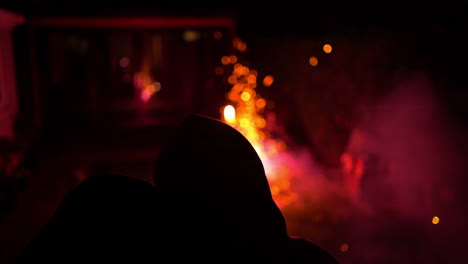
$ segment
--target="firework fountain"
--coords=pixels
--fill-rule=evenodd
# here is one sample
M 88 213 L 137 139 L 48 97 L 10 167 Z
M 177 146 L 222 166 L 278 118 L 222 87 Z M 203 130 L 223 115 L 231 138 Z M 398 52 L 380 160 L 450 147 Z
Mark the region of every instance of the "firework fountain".
M 422 260 L 426 263 L 442 263 L 446 253 L 455 251 L 446 246 L 443 253 L 433 249 L 442 249 L 441 243 L 426 241 L 436 240 L 445 234 L 453 234 L 453 228 L 439 227 L 443 217 L 457 225 L 458 208 L 449 209 L 442 204 L 454 202 L 455 186 L 447 179 L 461 171 L 454 157 L 454 140 L 448 135 L 450 129 L 433 94 L 426 78 L 411 78 L 405 83 L 397 84 L 393 93 L 373 105 L 363 105 L 362 120 L 352 131 L 348 147 L 342 155 L 341 166 L 336 172 L 320 166 L 306 148 L 292 148 L 281 138 L 270 132 L 276 125 L 270 100 L 261 96 L 262 89 L 274 89 L 274 77 L 254 70 L 237 55 L 233 54 L 221 58 L 222 65 L 215 72 L 224 74 L 231 88 L 226 95 L 227 102 L 220 110 L 221 119 L 239 131 L 250 141 L 262 160 L 274 199 L 284 214 L 290 232 L 316 241 L 327 249 L 343 263 L 412 263 L 416 260 Z M 246 50 L 246 44 L 237 38 L 234 42 L 234 48 L 241 53 Z M 443 159 L 435 157 L 436 152 L 446 154 Z

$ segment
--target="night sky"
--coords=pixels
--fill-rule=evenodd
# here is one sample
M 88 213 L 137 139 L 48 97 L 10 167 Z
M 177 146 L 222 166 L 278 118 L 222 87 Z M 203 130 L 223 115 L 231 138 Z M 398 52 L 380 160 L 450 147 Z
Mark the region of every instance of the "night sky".
M 42 1 L 27 1 L 21 0 L 3 4 L 4 8 L 27 15 L 90 16 L 133 16 L 144 15 L 151 16 L 155 15 L 166 16 L 231 16 L 237 19 L 240 31 L 246 34 L 297 35 L 310 35 L 325 34 L 330 32 L 343 33 L 349 33 L 358 32 L 369 28 L 389 30 L 395 30 L 408 24 L 421 24 L 432 23 L 457 25 L 466 21 L 464 17 L 460 3 L 447 1 L 432 3 L 425 1 L 343 1 L 295 1 L 262 3 L 248 2 L 230 2 L 196 1 L 196 4 L 185 1 L 170 1 L 166 2 L 156 1 L 112 1 L 112 5 L 104 1 L 99 2 L 93 1 L 69 1 L 65 2 L 48 0 Z

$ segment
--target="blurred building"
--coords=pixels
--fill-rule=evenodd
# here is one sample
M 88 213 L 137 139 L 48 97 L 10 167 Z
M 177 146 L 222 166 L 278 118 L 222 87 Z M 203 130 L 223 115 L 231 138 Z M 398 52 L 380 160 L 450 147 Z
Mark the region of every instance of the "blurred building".
M 149 17 L 38 17 L 28 19 L 27 24 L 32 81 L 31 85 L 34 98 L 34 123 L 44 129 L 56 131 L 69 128 L 75 129 L 84 125 L 97 126 L 107 125 L 114 127 L 151 126 L 174 120 L 174 116 L 187 112 L 196 112 L 212 115 L 217 112 L 225 91 L 220 86 L 220 78 L 214 74 L 214 69 L 219 63 L 220 57 L 230 50 L 235 31 L 235 23 L 231 18 Z
M 92 163 L 105 160 L 115 162 L 118 155 L 125 159 L 153 159 L 160 142 L 168 128 L 190 111 L 215 117 L 219 117 L 219 108 L 224 104 L 225 94 L 229 88 L 226 84 L 226 76 L 215 71 L 221 63 L 221 57 L 231 52 L 236 34 L 236 20 L 228 16 L 204 16 L 124 14 L 97 14 L 92 16 L 87 12 L 68 14 L 64 12 L 50 13 L 39 9 L 34 12 L 20 14 L 0 9 L 1 28 L 0 87 L 0 136 L 14 144 L 72 159 L 77 155 L 84 156 Z M 135 154 L 127 155 L 133 149 Z

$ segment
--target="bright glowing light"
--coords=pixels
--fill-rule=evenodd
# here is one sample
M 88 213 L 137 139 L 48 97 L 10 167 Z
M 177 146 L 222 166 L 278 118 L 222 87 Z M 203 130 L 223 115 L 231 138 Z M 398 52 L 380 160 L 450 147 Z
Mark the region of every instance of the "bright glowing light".
M 263 85 L 266 87 L 268 87 L 272 85 L 274 80 L 273 76 L 269 75 L 268 75 L 264 77 L 263 81 Z
M 251 97 L 251 95 L 247 92 L 243 92 L 241 95 L 241 99 L 244 101 L 249 101 Z
M 433 225 L 434 224 L 438 224 L 440 221 L 439 217 L 435 216 L 434 216 L 432 220 Z
M 340 251 L 343 252 L 347 252 L 349 249 L 349 245 L 347 243 L 343 243 L 340 247 Z
M 142 101 L 146 102 L 149 101 L 150 97 L 151 99 L 152 93 L 150 91 L 145 89 L 145 90 L 142 91 L 140 96 L 142 100 Z
M 325 44 L 323 47 L 323 51 L 326 53 L 331 53 L 332 51 L 332 46 L 329 44 Z
M 258 74 L 256 70 L 252 70 L 241 63 L 237 62 L 232 65 L 232 74 L 228 78 L 228 83 L 232 85 L 231 89 L 227 94 L 227 98 L 231 103 L 220 109 L 223 120 L 243 134 L 249 141 L 257 152 L 264 165 L 267 176 L 272 185 L 272 193 L 281 208 L 294 201 L 295 197 L 289 182 L 288 169 L 278 168 L 274 166 L 274 159 L 279 157 L 280 152 L 286 149 L 286 145 L 283 141 L 271 138 L 270 132 L 264 131 L 267 127 L 267 119 L 262 116 L 263 111 L 267 104 L 267 101 L 261 97 L 255 89 L 257 85 L 257 78 Z M 264 78 L 264 85 L 269 87 L 273 82 L 273 77 L 269 75 Z
M 231 105 L 225 105 L 223 113 L 224 119 L 227 123 L 231 123 L 235 122 L 236 116 L 236 112 L 235 108 Z
M 314 67 L 318 65 L 318 61 L 317 57 L 313 56 L 312 55 L 309 59 L 309 64 Z
M 129 58 L 127 57 L 122 57 L 120 60 L 120 65 L 122 68 L 126 68 L 129 64 Z
M 278 186 L 274 185 L 271 187 L 272 196 L 273 195 L 278 195 L 280 192 L 280 188 Z
M 240 126 L 241 128 L 248 129 L 250 127 L 250 123 L 249 119 L 245 118 L 241 118 L 240 122 Z

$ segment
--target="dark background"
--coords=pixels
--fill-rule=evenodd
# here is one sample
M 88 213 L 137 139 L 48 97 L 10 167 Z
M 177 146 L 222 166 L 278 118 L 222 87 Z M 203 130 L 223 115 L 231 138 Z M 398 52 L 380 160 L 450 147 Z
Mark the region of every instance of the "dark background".
M 466 178 L 468 111 L 467 65 L 468 23 L 462 4 L 454 1 L 429 2 L 417 1 L 326 1 L 266 3 L 241 2 L 217 3 L 118 1 L 111 2 L 83 1 L 60 2 L 56 1 L 14 1 L 2 3 L 4 8 L 22 14 L 26 19 L 45 16 L 114 17 L 162 16 L 185 17 L 215 16 L 235 18 L 237 35 L 247 43 L 248 49 L 245 56 L 254 69 L 275 76 L 275 89 L 260 90 L 263 96 L 275 102 L 274 111 L 287 136 L 291 146 L 306 146 L 321 168 L 331 171 L 339 170 L 342 154 L 348 151 L 356 129 L 383 123 L 388 120 L 373 120 L 369 126 L 361 114 L 362 108 L 381 104 L 402 83 L 421 85 L 417 76 L 427 80 L 440 107 L 438 114 L 423 116 L 428 120 L 434 119 L 450 126 L 450 132 L 446 133 L 448 126 L 420 127 L 410 112 L 401 111 L 401 120 L 407 121 L 389 127 L 390 132 L 381 136 L 381 148 L 392 148 L 392 128 L 396 131 L 404 124 L 416 123 L 418 128 L 405 139 L 415 167 L 425 168 L 427 159 L 444 169 L 435 176 L 415 175 L 415 185 L 434 186 L 443 181 L 453 188 L 448 191 L 455 199 L 449 203 L 435 199 L 433 206 L 441 212 L 446 212 L 446 218 L 441 217 L 441 229 L 434 231 L 429 219 L 433 216 L 427 215 L 408 205 L 414 212 L 411 216 L 387 213 L 382 209 L 381 215 L 370 219 L 354 215 L 327 215 L 328 211 L 347 204 L 338 199 L 322 202 L 326 206 L 306 209 L 315 212 L 325 210 L 325 220 L 313 220 L 306 216 L 293 216 L 292 233 L 313 237 L 344 263 L 445 263 L 458 260 L 463 256 L 463 227 L 466 216 Z M 63 196 L 83 173 L 110 169 L 147 178 L 151 170 L 151 162 L 167 132 L 165 127 L 157 132 L 117 133 L 111 141 L 101 141 L 109 135 L 88 132 L 80 137 L 61 138 L 45 134 L 33 149 L 39 158 L 33 162 L 37 172 L 24 192 L 19 196 L 18 207 L 11 216 L 2 219 L 2 259 L 9 260 L 16 254 L 51 215 Z M 24 134 L 29 135 L 29 118 L 33 111 L 28 88 L 31 82 L 27 49 L 27 35 L 23 27 L 18 27 L 14 34 L 20 107 L 25 120 L 19 126 Z M 436 152 L 411 151 L 414 141 L 421 139 L 423 147 L 442 138 L 451 146 L 450 151 Z M 402 109 L 410 96 L 404 96 L 389 104 L 391 109 Z M 311 55 L 319 56 L 319 67 L 311 68 L 306 62 Z M 327 57 L 320 51 L 324 43 L 331 43 L 334 51 Z M 352 246 L 348 253 L 340 252 L 340 246 L 346 239 Z M 97 148 L 93 143 L 81 144 L 93 137 L 101 144 Z M 133 138 L 122 143 L 122 135 Z M 378 185 L 370 185 L 374 195 Z M 312 231 L 304 227 L 311 222 Z M 158 138 L 149 144 L 147 138 Z M 423 174 L 432 174 L 423 168 Z M 415 102 L 419 102 L 417 92 Z M 408 154 L 403 151 L 398 156 Z

